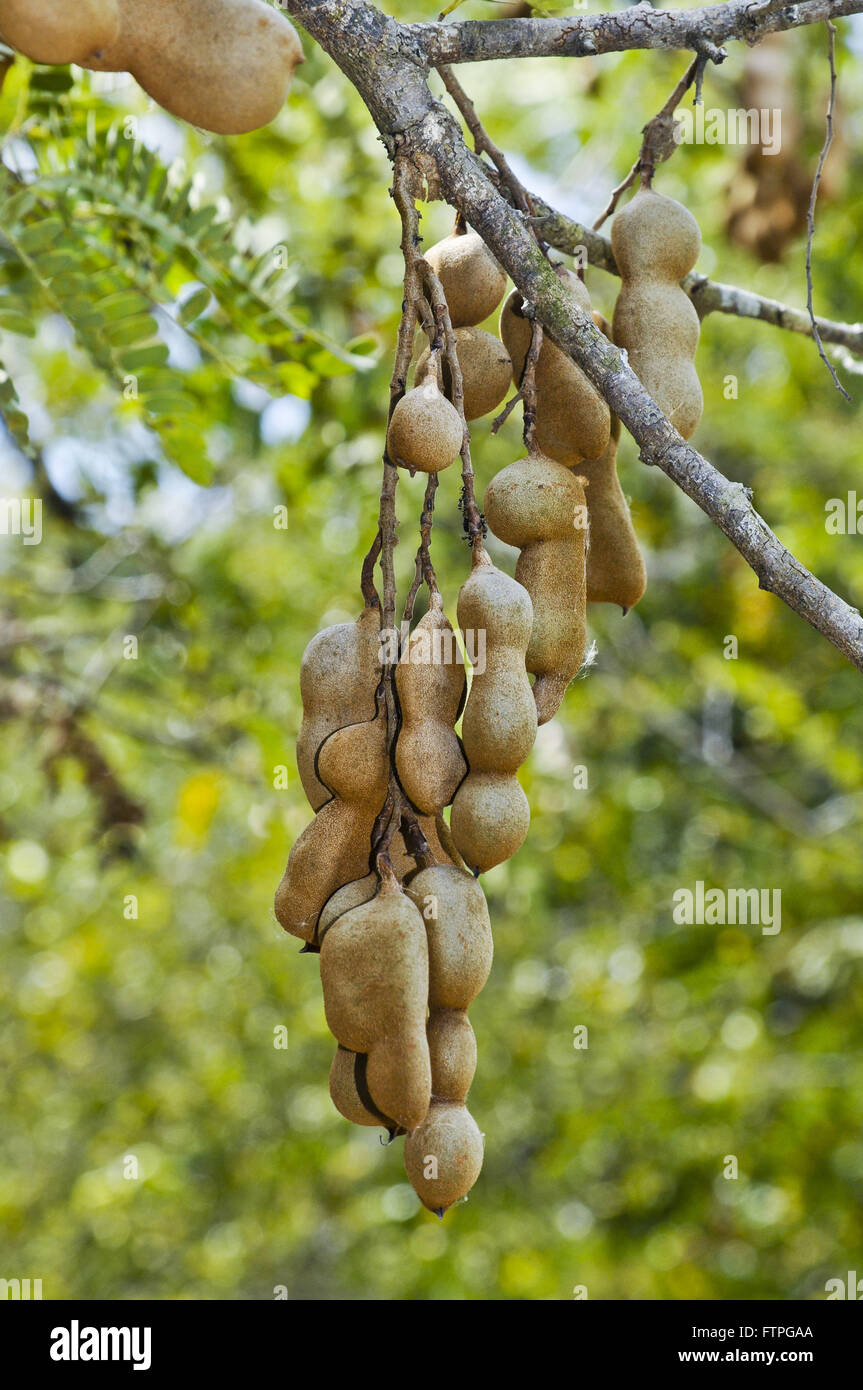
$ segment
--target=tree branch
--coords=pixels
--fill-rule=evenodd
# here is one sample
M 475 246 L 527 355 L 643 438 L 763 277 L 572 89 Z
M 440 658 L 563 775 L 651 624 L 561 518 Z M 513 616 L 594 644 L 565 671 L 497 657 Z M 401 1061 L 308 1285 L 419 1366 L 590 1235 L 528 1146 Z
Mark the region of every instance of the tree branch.
M 642 461 L 658 466 L 715 522 L 757 574 L 760 587 L 775 593 L 823 635 L 857 667 L 863 671 L 863 621 L 860 614 L 804 568 L 779 540 L 753 506 L 749 489 L 726 478 L 676 432 L 643 387 L 621 353 L 596 328 L 590 315 L 574 303 L 529 231 L 526 221 L 498 192 L 480 159 L 466 148 L 458 123 L 430 94 L 423 69 L 404 51 L 401 27 L 392 28 L 373 7 L 350 0 L 289 0 L 289 8 L 346 72 L 365 101 L 390 153 L 408 155 L 425 178 L 433 168 L 438 191 L 481 235 L 536 312 L 536 317 L 555 342 L 582 368 L 638 443 Z M 818 0 L 778 14 L 756 7 L 755 14 L 773 20 L 804 12 L 820 20 L 826 7 Z M 698 19 L 720 12 L 733 13 L 745 32 L 747 6 L 736 3 L 711 10 L 686 12 Z M 625 12 L 640 23 L 679 23 L 681 13 L 669 16 L 650 10 Z M 863 0 L 850 6 L 826 6 L 833 13 L 863 9 Z M 716 21 L 710 38 L 730 36 Z M 511 21 L 531 26 L 544 21 Z M 436 59 L 445 62 L 456 56 L 450 53 Z
M 687 49 L 699 51 L 707 44 L 719 46 L 729 39 L 753 43 L 769 33 L 786 30 L 863 11 L 863 0 L 811 0 L 779 6 L 748 0 L 733 0 L 699 9 L 664 11 L 643 3 L 611 14 L 542 18 L 426 23 L 404 26 L 405 32 L 430 66 L 522 57 L 577 57 L 640 49 Z
M 837 78 L 835 63 L 835 26 L 827 20 L 830 82 L 829 97 L 826 115 L 826 132 L 813 181 L 807 213 L 807 237 L 805 266 L 807 290 L 807 307 L 813 336 L 820 356 L 830 372 L 834 384 L 847 401 L 851 402 L 851 397 L 839 380 L 836 371 L 823 349 L 821 336 L 817 325 L 813 302 L 812 255 L 815 227 L 815 211 L 823 170 L 832 145 L 833 137 L 833 124 Z

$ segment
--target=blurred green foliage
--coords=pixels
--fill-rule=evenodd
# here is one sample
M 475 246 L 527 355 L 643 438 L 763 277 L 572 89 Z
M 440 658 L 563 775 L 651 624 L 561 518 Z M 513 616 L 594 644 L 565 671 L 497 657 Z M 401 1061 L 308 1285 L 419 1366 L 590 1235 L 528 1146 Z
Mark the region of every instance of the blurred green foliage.
M 290 104 L 271 128 L 241 140 L 210 140 L 155 113 L 128 82 L 75 76 L 72 97 L 93 107 L 103 128 L 132 111 L 162 160 L 184 159 L 197 195 L 218 205 L 257 253 L 279 242 L 289 247 L 293 309 L 341 344 L 373 334 L 379 353 L 374 371 L 319 377 L 288 398 L 259 380 L 232 334 L 233 365 L 188 344 L 171 350 L 192 376 L 213 482 L 207 490 L 184 477 L 92 364 L 52 305 L 35 305 L 32 339 L 3 328 L 0 352 L 29 420 L 34 463 L 6 444 L 3 493 L 43 498 L 42 544 L 1 537 L 0 707 L 6 722 L 0 778 L 0 1053 L 5 1083 L 0 1141 L 0 1277 L 42 1277 L 46 1298 L 268 1299 L 282 1285 L 293 1299 L 568 1299 L 579 1285 L 594 1299 L 816 1298 L 863 1259 L 863 950 L 860 674 L 770 595 L 697 508 L 623 445 L 621 473 L 648 561 L 649 591 L 636 612 L 591 611 L 597 655 L 522 771 L 534 818 L 525 849 L 486 878 L 497 945 L 493 977 L 471 1011 L 480 1057 L 470 1107 L 486 1136 L 486 1167 L 469 1200 L 440 1222 L 421 1209 L 403 1174 L 400 1151 L 337 1116 L 326 1092 L 330 1053 L 315 962 L 276 928 L 270 903 L 290 844 L 310 816 L 294 766 L 300 654 L 317 628 L 357 613 L 359 562 L 374 534 L 390 355 L 400 303 L 400 257 L 384 152 L 355 93 L 309 41 Z M 863 538 L 827 534 L 824 503 L 859 487 L 859 378 L 844 375 L 855 403 L 843 404 L 810 341 L 717 314 L 705 321 L 697 360 L 707 403 L 695 442 L 726 473 L 753 488 L 756 504 L 799 558 L 853 603 L 863 595 Z M 590 61 L 467 66 L 462 79 L 527 184 L 576 215 L 593 218 L 634 158 L 642 127 L 682 72 L 686 55 L 636 53 Z M 685 146 L 657 176 L 659 190 L 684 199 L 703 227 L 705 272 L 799 305 L 805 302 L 802 236 L 770 267 L 728 243 L 722 218 L 741 150 Z M 818 207 L 815 302 L 824 315 L 861 319 L 863 271 L 852 253 L 863 214 L 862 101 L 853 52 L 840 51 L 841 122 L 830 196 Z M 709 887 L 781 888 L 782 928 L 674 925 L 671 895 L 701 880 Z M 822 32 L 786 36 L 807 121 L 799 157 L 815 166 L 828 80 Z M 453 469 L 439 490 L 433 552 L 452 617 L 466 563 Z M 473 449 L 481 486 L 521 448 L 516 418 L 496 437 L 479 421 Z M 405 478 L 400 488 L 400 588 L 410 575 L 423 482 Z M 731 44 L 727 63 L 706 75 L 707 104 L 735 106 L 745 49 Z M 15 64 L 0 109 L 11 130 L 24 80 Z M 590 271 L 594 304 L 610 314 L 615 283 Z M 447 208 L 423 209 L 429 243 L 449 228 Z M 170 284 L 174 297 L 195 291 L 190 267 Z M 488 17 L 490 6 L 466 4 L 458 17 Z

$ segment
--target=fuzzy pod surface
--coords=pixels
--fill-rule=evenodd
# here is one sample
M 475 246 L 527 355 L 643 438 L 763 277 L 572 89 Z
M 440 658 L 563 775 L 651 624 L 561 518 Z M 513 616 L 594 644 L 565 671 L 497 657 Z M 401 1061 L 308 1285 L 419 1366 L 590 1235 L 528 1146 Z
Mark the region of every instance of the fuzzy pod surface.
M 340 887 L 366 875 L 370 869 L 371 837 L 376 818 L 384 802 L 389 776 L 386 721 L 381 715 L 374 720 L 337 730 L 325 741 L 318 759 L 318 773 L 331 795 L 293 845 L 275 900 L 275 916 L 286 931 L 311 943 L 314 939 L 320 912 Z
M 485 634 L 484 670 L 476 666 L 462 722 L 462 738 L 470 771 L 454 798 L 450 822 L 453 839 L 466 864 L 473 872 L 483 872 L 512 855 L 525 838 L 529 824 L 529 806 L 515 775 L 534 743 L 538 716 L 524 662 L 533 627 L 533 607 L 527 589 L 497 568 L 480 545 L 474 546 L 472 570 L 462 587 L 458 602 L 458 619 L 463 632 Z
M 364 1054 L 384 1039 L 414 1029 L 421 1021 L 424 1032 L 428 991 L 428 949 L 424 923 L 417 908 L 395 881 L 385 880 L 374 897 L 338 916 L 323 938 L 320 961 L 325 1010 L 329 1029 L 343 1047 Z
M 685 440 L 689 438 L 697 427 L 703 408 L 703 396 L 694 363 L 700 328 L 697 311 L 678 281 L 693 268 L 701 248 L 701 234 L 695 218 L 681 203 L 643 187 L 615 217 L 611 229 L 611 242 L 622 280 L 614 311 L 613 330 L 615 343 L 627 351 L 629 363 L 649 394 Z
M 450 466 L 461 450 L 463 439 L 463 426 L 458 412 L 442 393 L 433 377 L 429 376 L 405 393 L 394 409 L 387 431 L 387 452 L 393 462 L 411 472 L 437 473 Z
M 592 603 L 611 603 L 619 605 L 625 613 L 637 604 L 645 592 L 647 581 L 645 564 L 634 530 L 628 506 L 620 485 L 617 472 L 617 455 L 621 431 L 620 421 L 613 416 L 611 440 L 599 459 L 584 461 L 579 468 L 587 482 L 586 497 L 589 520 L 589 545 L 587 557 L 587 602 Z
M 450 802 L 467 772 L 467 764 L 453 727 L 458 717 L 465 691 L 465 671 L 453 630 L 444 612 L 440 596 L 435 594 L 426 613 L 411 632 L 396 670 L 395 682 L 401 711 L 401 723 L 396 744 L 396 767 L 401 785 L 415 807 L 424 814 L 436 815 Z
M 475 1036 L 466 1012 L 462 1009 L 436 1009 L 429 1017 L 427 1032 L 431 1070 L 433 1099 L 444 1099 L 465 1102 L 475 1074 L 477 1062 L 477 1046 Z
M 434 1100 L 423 1123 L 407 1138 L 405 1146 L 405 1166 L 408 1177 L 424 1205 L 431 1211 L 444 1212 L 471 1190 L 482 1168 L 483 1152 L 482 1136 L 474 1120 L 462 1103 Z
M 456 230 L 434 245 L 425 254 L 425 258 L 440 280 L 447 302 L 452 326 L 456 328 L 479 325 L 494 312 L 505 292 L 507 281 L 506 274 L 477 232 Z
M 545 333 L 535 372 L 536 400 L 536 446 L 542 453 L 569 467 L 576 467 L 584 457 L 597 457 L 605 448 L 609 439 L 610 415 L 608 404 L 587 377 Z M 508 296 L 501 313 L 500 333 L 513 361 L 513 379 L 516 385 L 520 384 L 531 339 L 531 322 L 522 312 L 523 298 L 517 289 Z M 572 272 L 561 266 L 555 268 L 570 295 L 581 308 L 591 311 L 589 294 L 583 282 Z
M 587 509 L 583 479 L 558 462 L 536 453 L 503 468 L 489 483 L 482 506 L 491 531 L 501 540 L 521 550 L 514 575 L 530 594 L 533 606 L 533 626 L 525 660 L 527 670 L 536 676 L 533 691 L 539 725 L 545 723 L 557 712 L 568 685 L 582 664 L 586 645 L 586 571 Z
M 493 334 L 479 328 L 467 326 L 455 329 L 458 359 L 463 379 L 463 407 L 466 420 L 471 421 L 482 417 L 499 406 L 508 392 L 512 376 L 512 361 L 504 344 Z M 444 389 L 450 400 L 452 395 L 451 380 L 448 365 L 444 360 L 442 367 Z M 418 378 L 430 362 L 428 347 L 418 361 L 416 370 Z
M 365 1056 L 348 1050 L 339 1045 L 334 1055 L 329 1076 L 329 1090 L 334 1106 L 343 1117 L 353 1124 L 371 1127 L 386 1125 L 389 1118 L 381 1115 L 371 1108 L 361 1094 L 357 1070 L 358 1066 L 363 1079 L 368 1060 Z
M 260 0 L 135 0 L 117 0 L 121 27 L 115 39 L 83 65 L 98 71 L 129 72 L 149 96 L 167 111 L 192 125 L 220 134 L 241 134 L 263 127 L 276 118 L 288 95 L 295 68 L 305 60 L 296 30 L 283 13 Z
M 332 794 L 319 778 L 316 763 L 319 751 L 330 734 L 351 724 L 369 721 L 375 716 L 375 693 L 381 676 L 380 613 L 376 607 L 366 607 L 355 622 L 333 625 L 316 634 L 306 647 L 300 667 L 300 687 L 303 715 L 297 742 L 297 765 L 303 788 L 313 809 L 317 811 Z
M 453 866 L 437 865 L 419 871 L 409 879 L 404 889 L 423 916 L 427 934 L 429 962 L 429 1006 L 432 1011 L 440 1009 L 466 1009 L 486 983 L 492 965 L 493 943 L 488 909 L 482 888 L 473 876 Z
M 0 36 L 9 46 L 38 63 L 57 65 L 72 63 L 85 66 L 116 41 L 120 28 L 120 14 L 117 0 L 0 0 Z
M 407 1131 L 417 1127 L 426 1113 L 432 1090 L 426 1026 L 428 987 L 428 949 L 423 917 L 392 876 L 383 880 L 374 898 L 337 916 L 322 940 L 320 963 L 325 1012 L 329 1028 L 341 1046 L 366 1056 L 365 1080 L 375 1108 Z

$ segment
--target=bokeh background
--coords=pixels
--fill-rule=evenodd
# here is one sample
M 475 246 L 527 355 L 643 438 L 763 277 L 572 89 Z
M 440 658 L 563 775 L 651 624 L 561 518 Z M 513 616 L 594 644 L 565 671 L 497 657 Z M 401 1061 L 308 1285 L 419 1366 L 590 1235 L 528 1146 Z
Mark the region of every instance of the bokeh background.
M 21 217 L 62 221 L 52 248 L 109 264 L 148 300 L 186 416 L 125 399 L 111 362 L 94 361 L 80 310 L 47 271 L 25 275 L 3 232 L 0 353 L 20 403 L 3 387 L 2 495 L 43 498 L 42 544 L 2 536 L 0 836 L 1 1277 L 42 1278 L 44 1298 L 271 1299 L 279 1286 L 293 1299 L 560 1300 L 584 1285 L 591 1299 L 824 1299 L 826 1281 L 863 1267 L 863 957 L 861 676 L 771 595 L 697 508 L 623 443 L 620 470 L 649 568 L 649 590 L 636 612 L 590 611 L 596 654 L 521 773 L 534 818 L 524 850 L 485 878 L 497 946 L 492 978 L 470 1012 L 480 1048 L 470 1107 L 486 1136 L 485 1168 L 469 1200 L 439 1221 L 421 1208 L 404 1176 L 400 1147 L 342 1121 L 327 1098 L 330 1052 L 315 963 L 276 927 L 270 903 L 290 845 L 310 816 L 294 766 L 300 654 L 318 628 L 359 612 L 359 563 L 374 534 L 390 360 L 400 301 L 400 255 L 384 150 L 350 85 L 309 40 L 291 101 L 271 128 L 241 139 L 205 138 L 151 107 L 130 80 L 13 66 L 2 92 L 5 203 L 33 178 L 58 179 Z M 842 370 L 853 403 L 841 400 L 811 342 L 750 321 L 711 315 L 697 357 L 707 404 L 695 442 L 725 473 L 753 488 L 757 506 L 800 559 L 853 604 L 863 598 L 863 536 L 827 533 L 825 503 L 860 487 L 859 377 Z M 558 207 L 592 221 L 637 153 L 641 129 L 682 73 L 687 55 L 635 54 L 466 67 L 462 79 L 523 180 Z M 822 138 L 828 76 L 824 27 L 782 37 L 774 57 L 792 134 L 778 179 L 732 146 L 683 146 L 656 183 L 692 208 L 704 232 L 701 271 L 802 307 L 806 232 L 790 190 L 810 180 Z M 838 135 L 819 207 L 813 278 L 820 313 L 863 319 L 861 22 L 840 22 Z M 238 255 L 286 247 L 291 313 L 376 363 L 356 370 L 276 329 L 226 274 L 222 293 L 171 229 L 140 211 L 166 170 L 192 209 L 214 206 Z M 671 895 L 701 880 L 708 886 L 782 889 L 782 932 L 768 937 L 753 926 L 675 926 Z M 433 552 L 451 616 L 467 565 L 453 468 L 439 490 Z M 481 487 L 521 449 L 516 418 L 495 437 L 478 421 L 473 450 Z M 732 44 L 727 62 L 706 76 L 707 106 L 739 106 L 749 50 Z M 423 480 L 399 485 L 401 590 L 410 576 Z M 105 132 L 135 115 L 122 201 L 121 158 Z M 594 304 L 610 316 L 616 282 L 589 271 Z M 451 226 L 447 208 L 422 209 L 428 245 Z M 79 177 L 88 148 L 103 191 Z M 573 1048 L 575 1027 L 588 1027 L 589 1048 Z

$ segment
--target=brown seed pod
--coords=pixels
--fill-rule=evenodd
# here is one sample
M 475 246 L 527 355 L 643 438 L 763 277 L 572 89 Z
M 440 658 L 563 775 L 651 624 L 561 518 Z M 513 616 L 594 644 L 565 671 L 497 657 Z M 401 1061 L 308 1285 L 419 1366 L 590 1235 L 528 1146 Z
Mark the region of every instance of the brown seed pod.
M 629 363 L 652 398 L 686 440 L 693 434 L 702 413 L 704 399 L 693 362 L 699 337 L 699 318 L 691 301 L 680 287 L 679 280 L 692 269 L 700 251 L 701 239 L 697 222 L 682 204 L 643 187 L 615 217 L 611 231 L 612 246 L 621 278 L 621 289 L 614 309 L 613 330 L 615 343 L 627 351 Z
M 431 1010 L 466 1009 L 483 987 L 489 975 L 493 953 L 493 943 L 487 905 L 481 886 L 472 876 L 452 866 L 439 865 L 418 871 L 405 885 L 405 891 L 422 914 L 427 931 L 429 962 L 429 1006 Z
M 479 325 L 494 312 L 505 291 L 507 280 L 506 274 L 478 233 L 456 230 L 426 251 L 425 258 L 440 279 L 448 305 L 451 322 L 454 328 Z
M 373 719 L 375 712 L 375 692 L 381 676 L 380 613 L 377 608 L 366 607 L 355 623 L 341 623 L 322 630 L 308 644 L 300 667 L 300 687 L 303 709 L 303 718 L 297 742 L 297 764 L 305 794 L 316 811 L 332 795 L 317 776 L 316 759 L 324 740 L 339 728 Z
M 424 923 L 418 910 L 392 877 L 384 880 L 374 897 L 336 918 L 322 940 L 320 964 L 327 1024 L 341 1045 L 355 1052 L 366 1053 L 381 1040 L 408 1030 L 420 1019 L 424 1033 L 428 992 L 428 949 Z
M 440 1214 L 470 1191 L 481 1171 L 483 1155 L 482 1136 L 475 1122 L 462 1103 L 435 1100 L 422 1124 L 408 1136 L 405 1146 L 405 1166 L 410 1181 L 426 1207 Z
M 432 1083 L 425 1027 L 428 991 L 428 950 L 423 918 L 393 877 L 386 877 L 374 898 L 338 916 L 323 938 L 320 957 L 321 977 L 327 1023 L 340 1045 L 367 1056 L 365 1080 L 375 1107 L 407 1131 L 418 1125 L 427 1111 Z
M 380 716 L 374 720 L 337 730 L 325 741 L 318 758 L 318 773 L 323 783 L 333 794 L 293 845 L 285 872 L 276 894 L 275 915 L 285 930 L 309 942 L 314 939 L 319 916 L 324 906 L 338 889 L 370 871 L 371 836 L 375 821 L 384 801 L 389 775 L 385 718 Z
M 379 881 L 376 873 L 371 871 L 361 878 L 352 880 L 340 887 L 326 903 L 320 913 L 317 925 L 316 940 L 320 944 L 330 926 L 344 913 L 371 900 L 377 891 Z
M 391 1035 L 369 1049 L 366 1065 L 366 1079 L 369 1095 L 382 1114 L 392 1118 L 397 1127 L 409 1133 L 424 1121 L 430 1103 L 431 1079 L 428 1043 L 424 1028 L 416 1028 Z
M 260 128 L 274 119 L 285 103 L 296 66 L 305 61 L 297 33 L 285 16 L 260 0 L 118 0 L 120 27 L 117 37 L 98 54 L 89 56 L 83 65 L 98 71 L 128 71 L 160 106 L 190 124 L 221 134 L 239 134 Z
M 587 602 L 602 602 L 618 604 L 626 613 L 639 602 L 646 589 L 646 569 L 632 524 L 628 506 L 618 480 L 616 462 L 621 430 L 620 421 L 613 415 L 611 440 L 600 459 L 582 462 L 580 469 L 588 483 L 587 496 L 590 541 L 587 558 Z
M 646 587 L 646 570 L 632 524 L 628 507 L 618 479 L 616 461 L 621 432 L 620 419 L 611 414 L 611 437 L 604 453 L 597 460 L 586 460 L 579 466 L 587 484 L 587 502 L 589 521 L 589 545 L 587 559 L 587 602 L 615 602 L 626 613 L 641 599 Z M 595 325 L 611 340 L 613 328 L 601 314 L 593 312 Z
M 537 448 L 545 455 L 569 467 L 575 467 L 586 457 L 597 457 L 607 447 L 610 427 L 610 413 L 607 403 L 586 376 L 551 339 L 548 334 L 544 335 L 535 374 L 537 413 L 535 437 Z M 522 313 L 523 298 L 518 290 L 508 296 L 501 313 L 500 334 L 513 362 L 513 378 L 516 384 L 520 383 L 531 338 L 531 323 Z M 585 285 L 575 274 L 561 265 L 555 269 L 578 305 L 590 312 L 590 298 Z
M 491 530 L 503 542 L 521 548 L 514 576 L 529 592 L 533 605 L 533 628 L 525 660 L 527 670 L 536 675 L 533 691 L 539 724 L 544 724 L 557 712 L 568 685 L 583 662 L 586 640 L 586 598 L 585 565 L 587 508 L 583 480 L 561 464 L 538 454 L 513 463 L 497 474 L 487 488 L 482 507 Z
M 466 1195 L 476 1178 L 482 1162 L 482 1148 L 476 1144 L 477 1131 L 464 1106 L 476 1067 L 476 1041 L 465 1010 L 487 980 L 492 960 L 492 937 L 483 890 L 470 874 L 452 867 L 436 866 L 415 873 L 405 889 L 423 915 L 428 936 L 430 1014 L 427 1029 L 433 1095 L 428 1115 L 419 1129 L 417 1143 L 406 1156 L 407 1173 L 421 1199 L 435 1211 Z M 440 1105 L 450 1105 L 445 1147 L 439 1148 Z M 446 1158 L 446 1172 L 440 1160 Z
M 509 857 L 523 842 L 529 823 L 529 807 L 514 774 L 531 749 L 537 726 L 536 710 L 524 663 L 533 624 L 532 602 L 524 587 L 495 567 L 480 545 L 474 547 L 471 573 L 459 592 L 458 617 L 463 632 L 485 636 L 484 669 L 477 663 L 462 723 L 462 738 L 470 771 L 454 799 L 450 823 L 453 839 L 469 868 L 482 872 Z
M 356 1074 L 356 1068 L 358 1061 L 362 1067 L 366 1062 L 365 1057 L 338 1046 L 330 1069 L 329 1086 L 331 1098 L 336 1108 L 343 1117 L 355 1124 L 373 1127 L 383 1125 L 389 1118 L 375 1113 L 367 1107 L 360 1094 Z
M 73 62 L 82 65 L 115 42 L 121 26 L 117 0 L 29 0 L 0 0 L 0 35 L 9 46 L 38 63 L 61 65 Z
M 412 472 L 436 473 L 450 466 L 461 450 L 463 439 L 463 425 L 456 409 L 441 392 L 433 374 L 429 374 L 403 396 L 394 409 L 387 431 L 387 452 L 392 461 Z
M 458 359 L 463 379 L 463 403 L 465 418 L 470 421 L 480 418 L 499 406 L 507 394 L 512 377 L 512 362 L 504 345 L 494 335 L 476 327 L 463 327 L 455 330 Z M 442 366 L 444 391 L 451 400 L 452 390 L 448 366 L 445 360 Z M 429 348 L 425 349 L 417 364 L 416 372 L 418 378 L 429 362 Z
M 396 767 L 402 787 L 418 810 L 429 815 L 436 815 L 449 803 L 467 772 L 467 765 L 454 727 L 464 695 L 465 679 L 463 660 L 439 595 L 434 593 L 427 612 L 411 633 L 396 671 L 396 685 L 401 711 L 401 724 L 396 745 Z
M 454 799 L 450 824 L 453 837 L 466 863 L 474 872 L 482 873 L 513 856 L 525 841 L 530 825 L 530 807 L 526 796 L 515 776 L 481 772 L 470 774 Z
M 433 1097 L 464 1102 L 466 1098 L 476 1070 L 477 1056 L 476 1040 L 466 1012 L 462 1009 L 438 1009 L 432 1013 L 428 1023 L 427 1034 L 431 1066 Z

